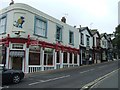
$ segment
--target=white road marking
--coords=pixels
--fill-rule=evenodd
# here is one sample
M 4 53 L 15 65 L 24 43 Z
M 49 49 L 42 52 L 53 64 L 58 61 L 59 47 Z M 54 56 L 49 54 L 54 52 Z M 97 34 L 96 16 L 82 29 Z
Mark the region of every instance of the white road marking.
M 99 68 L 103 68 L 107 66 L 108 65 L 104 65 L 104 66 L 97 67 Z
M 65 75 L 67 76 L 63 76 L 51 79 L 45 80 L 40 80 L 37 82 L 31 83 L 29 84 L 30 86 L 33 85 L 40 83 L 42 83 L 52 81 L 64 78 L 70 77 L 70 75 Z
M 90 71 L 96 70 L 94 69 L 90 69 Z
M 9 86 L 5 86 L 1 87 L 0 85 L 0 90 L 4 88 L 9 88 Z
M 113 71 L 83 86 L 80 90 L 86 90 L 86 88 L 88 89 L 90 87 L 90 88 L 93 88 L 97 83 L 101 82 L 103 80 L 111 75 L 112 74 L 117 71 L 120 70 L 120 68 Z M 91 86 L 91 87 L 90 86 Z
M 0 90 L 4 87 L 2 87 L 0 86 Z
M 92 69 L 88 70 L 85 71 L 79 73 L 81 73 L 81 74 L 91 71 L 92 71 L 96 69 Z

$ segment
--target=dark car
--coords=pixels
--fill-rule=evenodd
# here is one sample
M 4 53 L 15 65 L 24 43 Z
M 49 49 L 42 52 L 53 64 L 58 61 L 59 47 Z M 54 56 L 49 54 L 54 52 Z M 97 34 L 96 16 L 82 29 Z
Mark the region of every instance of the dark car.
M 16 84 L 20 82 L 24 77 L 24 73 L 20 70 L 7 69 L 3 66 L 0 66 L 0 72 L 2 75 L 2 85 L 10 83 L 15 83 Z

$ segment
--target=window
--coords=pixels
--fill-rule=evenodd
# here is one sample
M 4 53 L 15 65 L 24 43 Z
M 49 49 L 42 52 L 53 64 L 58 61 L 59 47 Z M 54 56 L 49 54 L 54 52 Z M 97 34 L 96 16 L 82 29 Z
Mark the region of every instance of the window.
M 85 34 L 81 33 L 81 44 L 84 45 L 84 35 Z
M 56 61 L 56 63 L 60 63 L 60 52 L 57 52 Z
M 0 19 L 0 34 L 1 34 L 5 33 L 6 29 L 6 16 L 5 16 L 1 18 Z
M 45 48 L 44 53 L 44 65 L 53 65 L 53 49 L 47 48 Z
M 35 29 L 34 34 L 37 35 L 44 37 L 46 37 L 47 31 L 47 22 L 43 20 L 36 18 L 35 27 Z
M 29 65 L 40 65 L 40 52 L 29 52 Z
M 62 41 L 62 27 L 57 26 L 56 29 L 56 40 L 61 41 Z
M 67 52 L 64 52 L 63 55 L 63 63 L 67 63 Z
M 77 54 L 74 54 L 74 64 L 77 64 Z
M 74 33 L 70 31 L 69 34 L 69 43 L 73 45 L 74 43 Z
M 72 63 L 72 53 L 70 53 L 69 56 L 69 63 Z
M 87 40 L 86 45 L 89 46 L 90 44 L 90 39 L 89 41 L 90 36 L 86 35 L 86 42 Z
M 104 45 L 104 41 L 102 41 L 102 45 Z

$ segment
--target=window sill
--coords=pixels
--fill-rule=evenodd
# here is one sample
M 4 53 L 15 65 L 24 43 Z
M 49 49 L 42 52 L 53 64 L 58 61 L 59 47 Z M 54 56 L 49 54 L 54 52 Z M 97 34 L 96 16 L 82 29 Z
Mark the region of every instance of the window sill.
M 74 46 L 74 44 L 72 43 L 70 43 L 68 44 Z
M 47 40 L 47 36 L 40 36 L 42 35 L 33 34 L 34 36 L 43 37 L 41 38 L 46 38 Z
M 60 43 L 64 41 L 56 39 L 57 42 Z

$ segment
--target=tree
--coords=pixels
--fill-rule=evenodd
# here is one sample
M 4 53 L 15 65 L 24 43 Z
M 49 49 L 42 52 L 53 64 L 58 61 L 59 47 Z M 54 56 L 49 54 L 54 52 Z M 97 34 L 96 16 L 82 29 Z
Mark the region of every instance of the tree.
M 115 37 L 113 41 L 113 46 L 116 47 L 117 51 L 117 52 L 120 58 L 120 23 L 115 29 L 114 35 Z
M 115 36 L 115 42 L 116 44 L 118 49 L 120 49 L 120 24 L 116 27 Z

